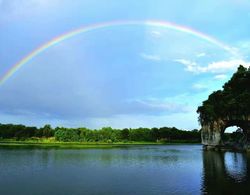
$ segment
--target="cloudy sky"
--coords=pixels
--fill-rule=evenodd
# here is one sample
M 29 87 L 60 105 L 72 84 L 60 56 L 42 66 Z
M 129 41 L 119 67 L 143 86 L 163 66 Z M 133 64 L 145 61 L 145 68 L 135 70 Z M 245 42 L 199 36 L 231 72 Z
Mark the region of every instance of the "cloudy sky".
M 73 36 L 46 49 L 24 64 L 0 85 L 0 123 L 19 123 L 40 126 L 48 123 L 54 126 L 64 126 L 73 127 L 84 126 L 92 128 L 98 128 L 104 126 L 111 126 L 116 128 L 131 127 L 148 127 L 175 126 L 179 128 L 190 129 L 198 128 L 196 109 L 211 92 L 220 88 L 231 76 L 239 64 L 249 66 L 250 62 L 250 0 L 178 0 L 174 1 L 166 0 L 128 0 L 124 1 L 108 0 L 0 0 L 0 78 L 4 77 L 11 68 L 35 49 L 56 37 L 86 26 L 119 21 L 143 21 L 135 25 L 127 25 L 107 26 Z M 170 22 L 173 26 L 179 26 L 210 38 L 222 44 L 224 48 L 219 45 L 198 36 L 179 30 L 150 25 L 143 22 L 149 20 Z

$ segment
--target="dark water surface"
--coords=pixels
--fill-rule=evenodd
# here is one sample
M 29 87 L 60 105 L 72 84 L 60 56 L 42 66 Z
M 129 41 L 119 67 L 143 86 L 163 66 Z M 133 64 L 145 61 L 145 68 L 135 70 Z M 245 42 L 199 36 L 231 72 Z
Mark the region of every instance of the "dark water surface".
M 109 195 L 114 194 L 238 194 L 250 194 L 250 159 L 246 153 L 220 152 L 209 152 L 203 151 L 201 145 L 170 145 L 166 146 L 134 146 L 109 149 L 6 149 L 0 148 L 0 194 L 33 194 L 105 194 Z

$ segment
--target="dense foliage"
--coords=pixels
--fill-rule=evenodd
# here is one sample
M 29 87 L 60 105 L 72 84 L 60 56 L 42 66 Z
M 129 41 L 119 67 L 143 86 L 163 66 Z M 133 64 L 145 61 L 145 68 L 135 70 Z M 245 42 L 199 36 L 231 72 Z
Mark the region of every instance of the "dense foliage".
M 202 106 L 199 106 L 197 111 L 199 114 L 199 120 L 201 124 L 205 124 L 218 119 L 222 119 L 226 117 L 229 119 L 233 117 L 234 118 L 242 119 L 243 117 L 247 118 L 250 114 L 250 66 L 248 69 L 240 65 L 238 68 L 237 72 L 233 74 L 232 78 L 226 83 L 224 85 L 222 90 L 219 90 L 212 93 L 207 100 L 203 102 Z
M 50 125 L 45 125 L 44 127 L 37 129 L 39 128 L 33 127 L 27 127 L 23 125 L 4 124 L 0 124 L 0 138 L 16 138 L 17 140 L 22 139 L 33 137 L 46 137 L 46 138 L 54 136 L 54 131 L 51 127 Z
M 51 128 L 49 124 L 39 129 L 35 127 L 28 127 L 21 125 L 15 125 L 9 124 L 5 125 L 0 123 L 0 138 L 14 138 L 18 140 L 22 139 L 38 137 L 52 137 L 54 136 L 57 141 L 68 142 L 104 142 L 111 143 L 116 142 L 139 141 L 158 142 L 156 141 L 169 142 L 179 140 L 190 142 L 200 142 L 200 133 L 198 130 L 188 131 L 180 130 L 174 127 L 170 128 L 166 127 L 158 128 L 149 128 L 121 129 L 113 129 L 110 127 L 105 127 L 98 130 L 92 130 L 85 128 L 70 128 L 58 127 L 54 129 Z
M 99 130 L 92 130 L 84 128 L 74 129 L 56 128 L 55 133 L 55 138 L 60 141 L 72 141 L 95 142 L 101 141 L 108 142 L 131 141 L 153 141 L 151 142 L 160 141 L 183 140 L 189 140 L 189 141 L 193 140 L 200 141 L 200 135 L 197 130 L 191 131 L 187 131 L 179 130 L 175 128 L 169 128 L 165 127 L 161 128 L 151 128 L 153 129 L 146 128 L 126 129 L 120 130 L 116 129 L 116 130 L 110 127 L 106 127 Z

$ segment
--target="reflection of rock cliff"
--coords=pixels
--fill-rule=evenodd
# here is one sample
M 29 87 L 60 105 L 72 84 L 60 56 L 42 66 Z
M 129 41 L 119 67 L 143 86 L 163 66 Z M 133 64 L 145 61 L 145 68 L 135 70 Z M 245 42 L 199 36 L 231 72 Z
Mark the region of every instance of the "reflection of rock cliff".
M 227 127 L 233 126 L 237 126 L 243 129 L 244 134 L 246 139 L 240 140 L 244 143 L 246 143 L 247 139 L 250 140 L 250 66 L 248 69 L 243 67 L 244 66 L 239 66 L 238 70 L 227 83 L 223 86 L 223 90 L 219 90 L 212 93 L 207 100 L 203 102 L 202 106 L 199 107 L 197 111 L 199 114 L 199 120 L 202 126 L 201 135 L 202 133 L 202 143 L 206 146 L 217 146 L 223 144 L 221 139 L 222 135 Z
M 249 187 L 250 183 L 249 179 L 250 173 L 250 160 L 246 153 L 240 153 L 226 152 L 226 153 L 210 151 L 203 151 L 203 183 L 202 190 L 204 194 L 250 194 L 250 189 Z

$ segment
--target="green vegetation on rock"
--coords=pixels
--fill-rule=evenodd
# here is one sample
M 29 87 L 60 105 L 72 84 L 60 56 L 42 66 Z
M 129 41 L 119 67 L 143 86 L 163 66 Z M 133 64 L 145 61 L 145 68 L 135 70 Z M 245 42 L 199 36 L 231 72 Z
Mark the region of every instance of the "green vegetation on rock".
M 245 120 L 249 118 L 250 112 L 250 66 L 248 69 L 240 65 L 236 73 L 234 73 L 232 77 L 228 82 L 224 84 L 223 89 L 214 92 L 209 96 L 207 100 L 205 100 L 201 106 L 199 106 L 197 111 L 199 114 L 199 120 L 202 125 L 208 124 L 211 122 L 216 121 L 220 119 L 235 120 Z

